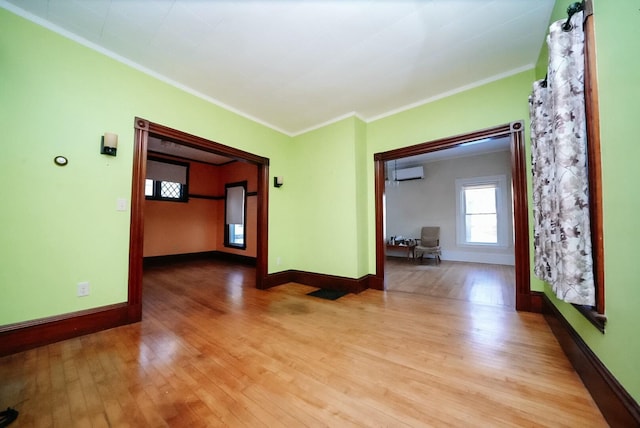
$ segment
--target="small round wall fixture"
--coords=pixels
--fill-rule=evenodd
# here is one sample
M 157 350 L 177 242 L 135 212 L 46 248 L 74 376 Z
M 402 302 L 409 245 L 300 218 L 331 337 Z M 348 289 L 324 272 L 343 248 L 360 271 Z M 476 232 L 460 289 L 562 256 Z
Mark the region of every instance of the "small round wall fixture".
M 55 156 L 54 159 L 54 163 L 59 166 L 65 166 L 68 164 L 68 160 L 66 157 L 62 156 Z

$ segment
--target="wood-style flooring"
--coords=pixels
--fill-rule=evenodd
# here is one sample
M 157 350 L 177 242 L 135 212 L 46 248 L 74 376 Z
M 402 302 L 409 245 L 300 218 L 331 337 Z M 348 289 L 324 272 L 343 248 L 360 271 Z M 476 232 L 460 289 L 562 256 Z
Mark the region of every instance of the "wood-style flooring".
M 425 427 L 429 426 L 484 427 L 601 427 L 607 425 L 540 314 L 517 313 L 511 309 L 423 295 L 369 290 L 330 302 L 305 295 L 316 288 L 290 283 L 264 291 L 254 289 L 254 269 L 225 263 L 201 261 L 145 270 L 143 321 L 5 357 L 0 359 L 0 407 L 13 406 L 21 412 L 14 427 L 334 427 Z
M 466 301 L 479 304 L 502 306 L 510 308 L 515 308 L 515 270 L 512 266 L 448 261 L 444 260 L 436 265 L 433 259 L 425 259 L 422 264 L 410 259 L 394 257 L 388 257 L 385 264 L 386 287 L 387 291 L 412 293 Z

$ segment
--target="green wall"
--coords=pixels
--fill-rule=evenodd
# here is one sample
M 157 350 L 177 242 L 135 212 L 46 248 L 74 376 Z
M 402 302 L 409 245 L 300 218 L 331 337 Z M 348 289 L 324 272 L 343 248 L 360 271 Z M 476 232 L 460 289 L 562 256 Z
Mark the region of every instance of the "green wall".
M 0 122 L 4 150 L 0 162 L 4 185 L 2 189 L 3 208 L 0 213 L 3 231 L 0 237 L 0 282 L 3 296 L 0 300 L 0 325 L 13 323 L 126 301 L 127 289 L 130 211 L 116 212 L 116 198 L 125 198 L 130 202 L 133 152 L 134 117 L 138 116 L 272 159 L 271 172 L 281 175 L 287 168 L 286 152 L 291 138 L 159 81 L 0 8 Z M 278 215 L 287 211 L 287 200 L 280 194 L 273 197 L 270 227 L 271 236 L 282 236 L 287 229 L 286 219 Z M 118 157 L 99 155 L 100 137 L 105 131 L 119 133 Z M 91 296 L 76 297 L 76 285 L 82 281 L 90 281 Z M 70 160 L 67 167 L 58 167 L 53 162 L 54 155 L 64 155 Z M 275 259 L 269 258 L 269 270 L 276 270 Z
M 293 163 L 292 169 L 295 180 L 291 184 L 291 196 L 297 203 L 291 217 L 292 230 L 295 234 L 293 265 L 297 270 L 356 278 L 362 276 L 359 267 L 359 225 L 358 218 L 360 197 L 357 192 L 357 155 L 362 151 L 363 139 L 355 137 L 362 125 L 358 118 L 351 117 L 295 137 L 289 155 Z
M 0 325 L 126 301 L 127 291 L 129 212 L 116 212 L 116 198 L 130 198 L 132 166 L 133 118 L 137 116 L 269 158 L 271 175 L 285 176 L 284 187 L 269 190 L 269 272 L 291 269 L 357 278 L 375 271 L 375 216 L 373 154 L 523 119 L 528 130 L 528 97 L 533 79 L 543 76 L 544 48 L 534 69 L 366 124 L 355 116 L 292 138 L 193 96 L 0 9 L 0 124 L 3 130 L 4 152 L 0 160 L 4 180 L 0 272 Z M 553 301 L 599 357 L 636 399 L 640 398 L 640 373 L 634 363 L 640 359 L 640 337 L 635 330 L 640 318 L 633 305 L 640 300 L 640 264 L 634 259 L 640 236 L 635 213 L 639 211 L 635 162 L 640 151 L 633 125 L 638 118 L 640 29 L 637 0 L 595 1 L 603 170 L 606 290 L 608 325 L 606 334 L 602 335 L 569 305 Z M 98 153 L 100 135 L 106 131 L 120 134 L 119 156 L 110 159 Z M 91 282 L 91 296 L 76 298 L 76 284 L 82 280 Z M 51 162 L 55 154 L 68 156 L 70 164 L 62 169 Z M 558 0 L 553 17 L 561 17 L 570 1 Z M 541 282 L 532 277 L 532 289 L 551 293 Z
M 367 167 L 370 161 L 367 157 L 367 134 L 366 136 L 367 125 L 362 121 L 354 117 L 355 125 L 355 148 L 356 166 L 355 170 L 356 188 L 356 218 L 358 253 L 358 277 L 361 277 L 369 273 L 368 254 L 369 248 L 375 247 L 375 242 L 368 241 L 367 204 L 367 184 L 369 181 L 368 169 Z M 375 269 L 370 272 L 374 273 Z
M 487 84 L 370 123 L 367 127 L 368 159 L 368 177 L 374 177 L 372 158 L 375 153 L 408 146 L 500 125 L 514 121 L 523 120 L 528 130 L 528 98 L 534 78 L 533 69 Z M 375 207 L 373 178 L 369 180 L 368 198 L 369 243 L 375 242 Z M 375 272 L 375 247 L 371 243 L 369 256 L 370 271 Z M 532 276 L 532 289 L 542 290 L 542 283 Z M 528 142 L 528 131 L 526 137 Z
M 640 157 L 637 123 L 640 113 L 638 101 L 640 97 L 640 6 L 636 0 L 620 0 L 616 2 L 597 0 L 595 4 L 595 15 L 598 79 L 600 102 L 604 217 L 606 311 L 609 319 L 607 333 L 604 337 L 598 335 L 588 342 L 636 400 L 640 402 L 640 371 L 637 363 L 640 359 L 640 335 L 636 329 L 640 324 L 640 314 L 636 305 L 640 300 L 640 264 L 637 259 L 640 231 L 637 214 L 640 209 L 637 184 L 640 178 L 637 162 Z M 582 326 L 581 331 L 587 330 L 588 326 Z
M 640 201 L 637 197 L 637 184 L 640 174 L 636 163 L 640 155 L 636 125 L 639 114 L 640 85 L 637 80 L 640 75 L 640 16 L 637 0 L 620 0 L 616 1 L 594 0 L 594 13 L 600 117 L 605 260 L 605 301 L 607 320 L 606 334 L 602 334 L 570 305 L 556 299 L 550 287 L 545 285 L 545 292 L 580 335 L 618 380 L 636 400 L 640 402 L 640 373 L 637 363 L 640 359 L 640 335 L 637 330 L 640 320 L 640 312 L 635 308 L 640 299 L 640 264 L 637 259 L 637 244 L 640 240 L 640 229 L 637 225 L 637 213 L 640 208 Z M 571 1 L 558 0 L 551 21 L 566 18 L 566 10 Z M 546 50 L 542 49 L 537 69 L 548 60 Z

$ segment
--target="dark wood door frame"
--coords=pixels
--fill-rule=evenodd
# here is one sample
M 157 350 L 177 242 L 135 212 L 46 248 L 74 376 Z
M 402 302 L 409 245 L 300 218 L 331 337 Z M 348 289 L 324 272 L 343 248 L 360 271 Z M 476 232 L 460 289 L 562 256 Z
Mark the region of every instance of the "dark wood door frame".
M 128 297 L 129 315 L 132 321 L 141 319 L 142 311 L 143 244 L 144 232 L 144 185 L 146 174 L 147 148 L 149 134 L 160 137 L 194 148 L 226 156 L 236 160 L 255 164 L 258 168 L 257 193 L 257 244 L 256 267 L 256 288 L 264 288 L 267 274 L 268 246 L 268 205 L 269 159 L 247 152 L 161 125 L 139 118 L 135 118 L 134 126 L 135 130 L 131 206 Z
M 406 157 L 437 151 L 458 146 L 463 143 L 490 137 L 510 137 L 511 163 L 513 191 L 514 243 L 515 262 L 516 298 L 515 306 L 518 311 L 540 311 L 542 301 L 537 296 L 533 298 L 530 287 L 529 234 L 526 159 L 523 121 L 518 121 L 507 124 L 465 134 L 432 141 L 384 152 L 374 154 L 375 170 L 376 268 L 375 279 L 371 282 L 372 288 L 384 290 L 384 279 L 385 251 L 383 226 L 385 181 L 384 166 L 385 162 Z

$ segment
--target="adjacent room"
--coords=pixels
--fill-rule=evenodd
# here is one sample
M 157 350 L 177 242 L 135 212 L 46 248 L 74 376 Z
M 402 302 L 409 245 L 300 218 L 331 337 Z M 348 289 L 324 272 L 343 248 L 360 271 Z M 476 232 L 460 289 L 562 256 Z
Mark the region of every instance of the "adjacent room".
M 257 235 L 257 166 L 218 154 L 192 148 L 179 142 L 169 141 L 156 137 L 150 137 L 148 142 L 145 185 L 143 258 L 149 262 L 160 262 L 164 260 L 172 260 L 171 256 L 219 256 L 223 255 L 234 256 L 236 260 L 255 264 Z
M 387 272 L 387 290 L 421 294 L 470 301 L 475 303 L 511 307 L 515 306 L 515 293 L 512 197 L 510 140 L 506 138 L 470 141 L 457 147 L 389 161 L 386 165 L 385 195 Z M 434 227 L 437 232 L 437 251 L 425 251 L 420 245 L 422 227 Z

